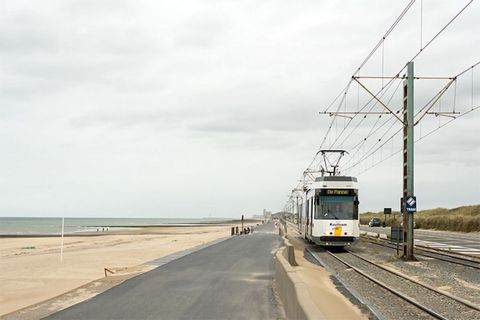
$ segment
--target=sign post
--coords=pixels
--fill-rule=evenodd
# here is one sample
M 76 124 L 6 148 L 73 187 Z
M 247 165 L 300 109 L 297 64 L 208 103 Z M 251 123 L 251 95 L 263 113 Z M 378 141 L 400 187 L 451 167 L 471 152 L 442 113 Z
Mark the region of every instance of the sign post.
M 391 214 L 392 213 L 392 209 L 390 208 L 384 208 L 384 220 L 383 227 L 386 227 L 386 223 L 387 219 L 386 216 Z

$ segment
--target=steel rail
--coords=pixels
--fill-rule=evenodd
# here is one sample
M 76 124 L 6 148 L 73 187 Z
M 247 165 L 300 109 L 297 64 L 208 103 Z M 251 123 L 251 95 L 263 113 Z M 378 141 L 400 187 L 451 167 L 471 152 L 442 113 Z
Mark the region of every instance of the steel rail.
M 423 256 L 437 259 L 438 260 L 449 262 L 455 264 L 464 266 L 469 267 L 480 270 L 480 263 L 476 261 L 469 257 L 462 257 L 457 255 L 453 255 L 447 252 L 440 250 L 434 250 L 431 248 L 415 245 L 415 249 L 417 254 Z M 383 242 L 383 243 L 366 238 L 362 236 L 362 239 L 366 240 L 370 243 L 395 250 L 396 246 Z
M 414 299 L 392 288 L 380 281 L 372 277 L 361 270 L 330 252 L 326 251 L 329 255 L 333 257 L 342 263 L 366 278 L 383 288 L 413 305 L 427 313 L 437 319 L 447 320 L 449 319 L 431 309 L 425 306 L 418 302 Z
M 480 269 L 480 263 L 474 260 L 473 261 L 474 257 L 471 258 L 466 256 L 464 257 L 460 256 L 459 257 L 460 253 L 455 253 L 455 255 L 449 253 L 443 250 L 435 249 L 430 248 L 425 246 L 415 245 L 415 249 L 419 255 L 429 257 L 448 262 L 469 267 L 477 269 Z M 384 244 L 370 240 L 367 240 L 374 244 L 382 246 L 393 249 L 396 249 L 396 246 L 385 243 Z
M 441 249 L 432 248 L 427 246 L 420 245 L 416 245 L 417 250 L 427 252 L 433 254 L 444 255 L 442 256 L 450 257 L 454 259 L 461 260 L 474 263 L 474 265 L 466 265 L 469 266 L 479 269 L 480 267 L 480 261 L 478 257 L 459 252 L 451 253 Z
M 420 282 L 411 278 L 400 273 L 385 267 L 375 262 L 368 259 L 348 250 L 345 250 L 350 254 L 362 260 L 383 270 L 414 283 L 434 292 L 456 301 L 470 308 L 475 310 L 480 311 L 480 307 L 468 301 L 458 297 L 452 295 L 446 292 L 437 289 L 429 285 Z

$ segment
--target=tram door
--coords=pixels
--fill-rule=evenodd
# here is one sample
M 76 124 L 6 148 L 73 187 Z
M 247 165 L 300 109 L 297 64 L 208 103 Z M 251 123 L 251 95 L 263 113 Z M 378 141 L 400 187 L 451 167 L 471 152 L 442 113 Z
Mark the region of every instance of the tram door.
M 315 207 L 314 206 L 314 199 L 312 198 L 309 203 L 310 207 L 309 214 L 310 212 L 310 226 L 309 224 L 310 231 L 309 229 L 309 233 L 313 238 L 313 212 Z

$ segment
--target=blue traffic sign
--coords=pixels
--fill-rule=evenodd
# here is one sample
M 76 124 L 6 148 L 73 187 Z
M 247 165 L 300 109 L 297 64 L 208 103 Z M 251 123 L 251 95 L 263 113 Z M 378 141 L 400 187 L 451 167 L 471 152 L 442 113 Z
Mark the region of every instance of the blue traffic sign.
M 408 196 L 406 200 L 406 211 L 408 212 L 412 212 L 412 213 L 417 211 L 417 204 L 416 197 L 414 196 Z

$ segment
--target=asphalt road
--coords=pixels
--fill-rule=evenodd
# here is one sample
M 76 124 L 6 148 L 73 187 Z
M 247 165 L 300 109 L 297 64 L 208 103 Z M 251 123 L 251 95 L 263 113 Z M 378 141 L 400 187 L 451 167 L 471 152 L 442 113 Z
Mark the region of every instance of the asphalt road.
M 253 235 L 237 236 L 170 262 L 160 267 L 131 279 L 86 301 L 49 316 L 47 319 L 205 319 L 282 319 L 282 313 L 275 300 L 272 289 L 274 267 L 273 252 L 279 245 L 278 232 L 271 223 L 259 226 Z
M 480 257 L 480 233 L 465 233 L 429 230 L 417 229 L 414 230 L 415 244 L 422 245 L 438 249 L 442 249 Z M 360 226 L 361 231 L 366 231 L 386 234 L 390 234 L 390 228 Z

